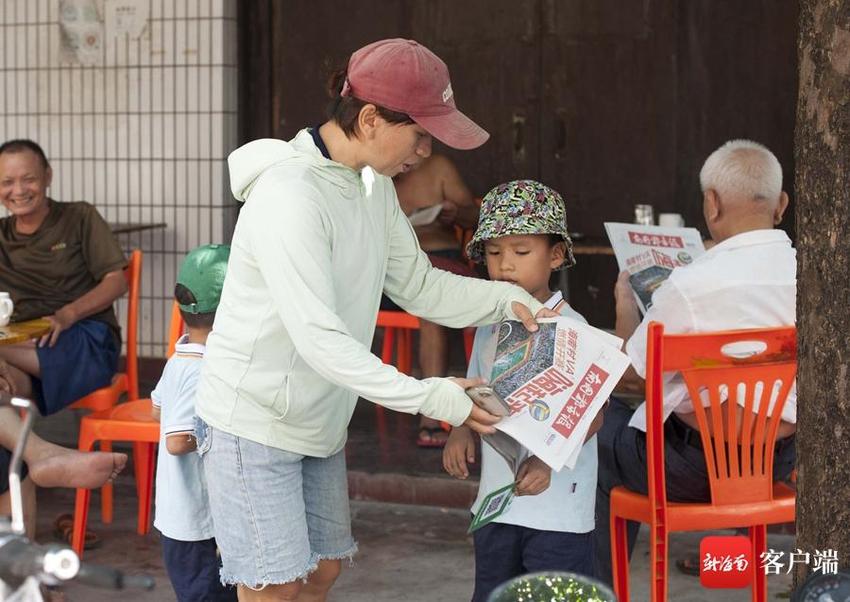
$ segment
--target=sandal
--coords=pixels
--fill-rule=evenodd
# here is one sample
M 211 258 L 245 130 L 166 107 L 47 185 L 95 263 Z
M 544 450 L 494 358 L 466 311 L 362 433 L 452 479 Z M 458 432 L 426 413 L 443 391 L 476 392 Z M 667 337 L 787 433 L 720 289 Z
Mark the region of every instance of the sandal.
M 439 426 L 435 427 L 420 427 L 417 442 L 417 446 L 423 448 L 441 448 L 445 447 L 447 441 L 447 437 L 438 439 L 436 435 L 446 435 L 446 431 L 442 427 Z
M 74 520 L 71 514 L 66 513 L 57 517 L 54 523 L 54 537 L 70 546 L 72 544 Z M 101 546 L 102 541 L 96 533 L 86 530 L 84 540 L 84 550 L 90 550 L 95 549 Z
M 677 567 L 680 572 L 686 575 L 698 577 L 700 576 L 700 560 L 698 555 L 691 555 L 677 559 L 676 564 Z

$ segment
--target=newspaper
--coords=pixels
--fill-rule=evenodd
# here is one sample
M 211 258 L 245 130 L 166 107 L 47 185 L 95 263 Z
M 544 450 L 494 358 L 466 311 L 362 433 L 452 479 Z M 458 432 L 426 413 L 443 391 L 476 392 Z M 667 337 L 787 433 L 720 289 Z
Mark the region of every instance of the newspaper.
M 571 469 L 575 466 L 591 423 L 630 363 L 627 355 L 620 351 L 622 340 L 610 334 L 568 317 L 538 319 L 539 329 L 534 333 L 528 332 L 520 321 L 507 321 L 500 324 L 496 354 L 489 384 L 510 407 L 510 414 L 497 425 L 497 434 L 484 437 L 506 460 L 515 473 L 531 452 L 557 472 L 565 466 Z
M 652 294 L 670 274 L 674 268 L 689 264 L 705 251 L 699 231 L 693 228 L 685 228 L 650 226 L 622 223 L 605 222 L 605 227 L 621 271 L 626 269 L 630 274 L 630 282 L 641 310 L 644 315 L 652 303 Z
M 407 216 L 412 226 L 422 226 L 430 224 L 438 217 L 442 210 L 442 204 L 439 203 L 431 206 L 416 209 L 411 214 Z

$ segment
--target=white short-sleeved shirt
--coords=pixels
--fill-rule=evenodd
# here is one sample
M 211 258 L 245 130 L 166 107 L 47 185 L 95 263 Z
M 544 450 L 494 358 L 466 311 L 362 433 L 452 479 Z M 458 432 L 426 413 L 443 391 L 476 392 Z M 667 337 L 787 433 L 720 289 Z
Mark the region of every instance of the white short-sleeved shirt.
M 577 533 L 586 533 L 594 529 L 595 523 L 594 515 L 597 474 L 597 439 L 595 435 L 584 444 L 576 465 L 572 470 L 565 468 L 558 472 L 552 471 L 550 487 L 539 495 L 515 497 L 507 511 L 494 521 L 541 530 Z M 480 505 L 488 494 L 514 481 L 515 477 L 507 462 L 486 442 L 481 443 L 481 475 L 477 498 L 472 507 L 473 514 L 477 513 Z M 478 327 L 476 333 L 467 377 L 489 379 L 495 355 L 498 327 L 498 325 Z M 562 315 L 587 323 L 585 319 L 566 303 L 562 303 L 559 310 Z M 564 298 L 558 291 L 546 302 L 546 308 L 555 309 Z
M 201 457 L 195 452 L 177 456 L 170 454 L 165 446 L 167 435 L 181 434 L 192 435 L 194 431 L 195 396 L 205 349 L 204 345 L 186 342 L 189 335 L 184 335 L 177 344 L 174 355 L 168 360 L 161 378 L 151 396 L 153 405 L 161 408 L 160 439 L 157 464 L 154 526 L 164 535 L 172 539 L 184 541 L 199 541 L 212 538 L 214 533 Z
M 637 373 L 645 379 L 648 324 L 652 321 L 663 322 L 666 333 L 708 332 L 726 330 L 794 325 L 796 316 L 796 252 L 784 230 L 760 229 L 736 235 L 714 246 L 688 266 L 676 268 L 669 277 L 653 294 L 651 307 L 625 348 Z M 672 412 L 689 413 L 694 410 L 681 374 L 667 374 L 664 383 L 664 421 Z M 796 382 L 783 408 L 782 420 L 796 423 Z M 635 412 L 629 425 L 646 431 L 645 402 Z

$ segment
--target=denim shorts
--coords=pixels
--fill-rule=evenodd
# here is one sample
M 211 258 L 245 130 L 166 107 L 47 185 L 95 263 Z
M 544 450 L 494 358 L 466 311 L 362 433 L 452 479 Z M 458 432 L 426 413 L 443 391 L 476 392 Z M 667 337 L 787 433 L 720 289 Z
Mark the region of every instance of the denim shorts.
M 241 584 L 256 590 L 271 584 L 282 584 L 304 579 L 317 568 L 319 560 L 351 558 L 358 548 L 352 537 L 344 450 L 326 458 L 305 456 L 261 444 L 224 432 L 196 419 L 196 435 L 198 450 L 203 460 L 216 539 L 222 558 L 221 580 L 223 584 Z

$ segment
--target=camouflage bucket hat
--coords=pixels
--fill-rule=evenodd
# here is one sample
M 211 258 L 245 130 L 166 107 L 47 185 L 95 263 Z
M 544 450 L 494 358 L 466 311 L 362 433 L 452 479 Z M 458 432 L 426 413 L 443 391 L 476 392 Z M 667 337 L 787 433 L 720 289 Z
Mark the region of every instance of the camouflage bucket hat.
M 560 235 L 566 244 L 566 252 L 564 261 L 558 270 L 575 265 L 571 239 L 568 233 L 564 203 L 560 193 L 534 180 L 515 180 L 495 187 L 487 193 L 483 199 L 480 214 L 478 228 L 466 248 L 468 257 L 478 263 L 484 263 L 484 243 L 488 240 L 513 235 L 552 234 Z

